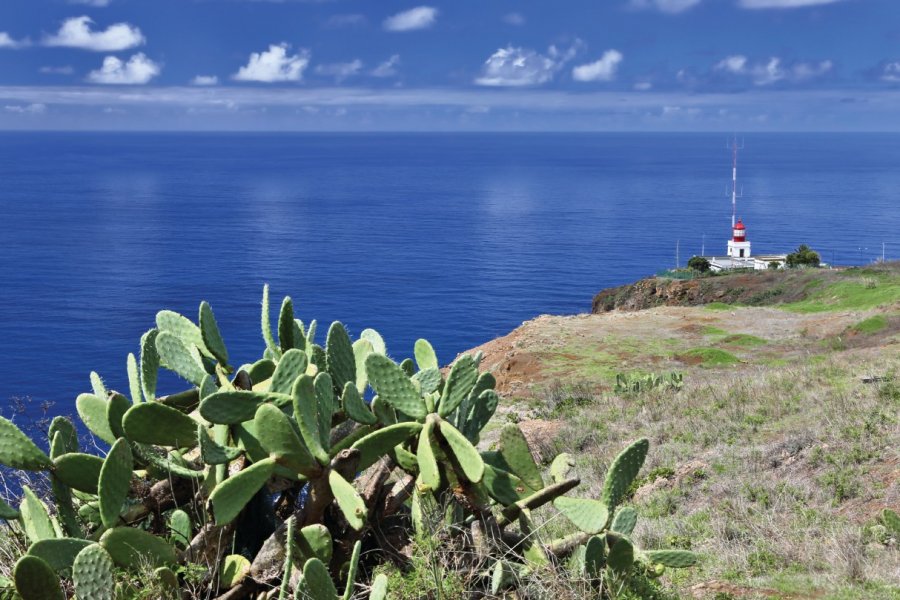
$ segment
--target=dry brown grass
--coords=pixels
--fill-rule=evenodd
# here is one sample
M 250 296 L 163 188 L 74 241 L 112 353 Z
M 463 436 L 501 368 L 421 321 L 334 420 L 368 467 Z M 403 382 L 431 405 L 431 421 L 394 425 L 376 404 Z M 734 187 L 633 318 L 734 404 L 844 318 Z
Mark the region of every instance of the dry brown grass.
M 583 385 L 572 403 L 561 399 L 558 388 L 546 406 L 530 414 L 564 420 L 565 425 L 555 440 L 555 450 L 576 454 L 583 493 L 598 494 L 606 466 L 626 441 L 646 435 L 651 441 L 651 452 L 642 474 L 649 477 L 632 499 L 641 514 L 635 538 L 645 548 L 686 546 L 705 555 L 703 566 L 670 576 L 671 586 L 687 597 L 716 597 L 706 582 L 723 581 L 733 585 L 723 598 L 762 590 L 758 597 L 887 599 L 900 597 L 900 550 L 895 539 L 877 539 L 870 533 L 882 508 L 900 505 L 900 381 L 864 384 L 858 374 L 900 375 L 900 355 L 895 352 L 876 355 L 841 353 L 778 369 L 762 367 L 704 374 L 700 369 L 687 375 L 681 392 L 656 391 L 620 396 L 606 392 L 585 400 Z

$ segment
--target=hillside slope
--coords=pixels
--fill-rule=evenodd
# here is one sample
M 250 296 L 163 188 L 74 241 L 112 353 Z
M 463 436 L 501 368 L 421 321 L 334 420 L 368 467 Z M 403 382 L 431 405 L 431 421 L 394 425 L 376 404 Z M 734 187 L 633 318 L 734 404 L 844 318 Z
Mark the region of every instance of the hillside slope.
M 647 435 L 652 445 L 642 484 L 632 499 L 641 515 L 636 535 L 642 547 L 683 546 L 705 554 L 702 567 L 673 575 L 668 584 L 684 598 L 769 598 L 900 599 L 900 551 L 897 536 L 886 533 L 877 520 L 882 508 L 900 509 L 900 268 L 895 263 L 882 268 L 723 277 L 713 278 L 733 285 L 753 277 L 753 293 L 779 299 L 775 306 L 658 306 L 704 300 L 743 298 L 726 285 L 687 299 L 655 301 L 652 309 L 571 316 L 542 316 L 481 347 L 485 367 L 493 371 L 509 403 L 501 409 L 518 421 L 543 459 L 565 450 L 577 452 L 579 475 L 597 492 L 605 466 L 625 441 Z M 614 389 L 616 373 L 635 374 L 683 372 L 684 387 L 618 393 Z M 617 297 L 618 308 L 637 308 L 662 294 L 642 294 L 652 283 L 638 284 L 626 293 L 600 293 L 601 298 Z M 655 282 L 671 288 L 686 282 Z

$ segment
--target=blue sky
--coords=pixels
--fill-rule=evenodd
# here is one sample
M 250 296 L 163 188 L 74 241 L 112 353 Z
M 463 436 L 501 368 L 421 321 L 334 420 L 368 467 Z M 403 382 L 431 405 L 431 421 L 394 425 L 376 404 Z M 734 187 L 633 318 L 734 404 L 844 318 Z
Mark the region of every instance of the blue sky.
M 900 2 L 896 0 L 567 0 L 417 2 L 338 0 L 2 0 L 0 12 L 0 129 L 188 130 L 425 130 L 798 131 L 900 131 Z

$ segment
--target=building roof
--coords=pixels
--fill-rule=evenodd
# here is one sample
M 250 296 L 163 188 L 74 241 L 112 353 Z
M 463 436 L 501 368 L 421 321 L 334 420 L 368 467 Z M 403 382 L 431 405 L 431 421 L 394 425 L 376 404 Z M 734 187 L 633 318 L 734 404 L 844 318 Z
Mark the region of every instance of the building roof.
M 745 227 L 741 220 L 738 220 L 734 228 L 735 229 L 743 230 L 746 228 Z

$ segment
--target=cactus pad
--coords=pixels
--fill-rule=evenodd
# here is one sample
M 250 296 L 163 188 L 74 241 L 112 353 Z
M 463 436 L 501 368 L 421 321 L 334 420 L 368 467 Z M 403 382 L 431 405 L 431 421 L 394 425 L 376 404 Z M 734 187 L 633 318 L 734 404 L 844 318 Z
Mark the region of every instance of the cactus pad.
M 276 464 L 274 459 L 267 459 L 256 463 L 218 484 L 210 495 L 210 500 L 216 525 L 224 525 L 234 520 L 251 498 L 257 493 L 273 474 Z
M 478 378 L 478 370 L 471 355 L 465 354 L 456 361 L 451 368 L 438 407 L 440 417 L 447 417 L 455 411 L 472 390 Z
M 439 369 L 439 363 L 432 345 L 426 339 L 419 339 L 415 342 L 414 349 L 414 354 L 419 370 L 422 371 L 430 369 Z
M 611 530 L 627 536 L 631 535 L 636 525 L 637 519 L 637 511 L 632 507 L 628 506 L 619 508 L 616 512 L 610 526 Z
M 142 336 L 141 341 L 140 369 L 141 373 L 141 385 L 145 401 L 150 401 L 155 399 L 156 386 L 158 378 L 158 372 L 160 364 L 160 360 L 155 344 L 156 338 L 159 332 L 157 329 L 151 329 Z
M 164 540 L 144 530 L 130 527 L 115 527 L 106 531 L 101 537 L 99 542 L 119 566 L 128 569 L 138 569 L 148 564 L 156 567 L 173 564 L 177 561 L 174 548 Z
M 35 556 L 25 555 L 16 562 L 13 573 L 16 590 L 23 600 L 65 600 L 65 595 L 60 587 L 59 578 L 50 566 L 43 560 Z
M 94 544 L 88 540 L 72 538 L 57 538 L 55 539 L 46 539 L 35 542 L 28 549 L 27 554 L 40 558 L 46 562 L 54 571 L 59 572 L 72 568 L 75 558 L 84 547 Z
M 138 367 L 136 357 L 132 352 L 127 355 L 126 366 L 127 375 L 129 383 L 129 392 L 131 396 L 131 401 L 136 404 L 141 402 L 143 398 Z
M 340 474 L 333 470 L 331 470 L 328 475 L 330 488 L 335 499 L 344 516 L 353 529 L 357 530 L 361 530 L 364 526 L 366 522 L 367 510 L 364 502 L 351 483 L 345 480 Z
M 298 473 L 309 474 L 316 470 L 318 466 L 315 460 L 302 442 L 289 417 L 281 410 L 270 404 L 263 404 L 258 409 L 254 419 L 258 438 L 264 449 L 280 464 Z
M 145 402 L 131 407 L 125 414 L 123 421 L 123 427 L 128 438 L 133 441 L 148 444 L 180 448 L 196 446 L 197 442 L 197 422 L 180 411 L 158 402 Z
M 214 357 L 223 365 L 227 365 L 228 361 L 228 353 L 210 305 L 204 300 L 200 305 L 198 319 L 202 342 Z
M 328 440 L 323 441 L 320 430 L 320 418 L 319 413 L 321 409 L 314 380 L 310 375 L 303 375 L 296 380 L 292 390 L 292 398 L 294 413 L 302 438 L 312 455 L 323 465 L 327 464 L 330 460 L 326 448 Z
M 398 365 L 382 354 L 373 353 L 366 358 L 366 370 L 370 383 L 380 397 L 395 409 L 417 420 L 425 419 L 426 411 L 425 404 L 415 387 L 406 374 Z
M 553 500 L 554 507 L 570 520 L 580 531 L 587 533 L 599 533 L 605 529 L 609 519 L 609 512 L 607 506 L 602 502 L 596 500 L 583 498 L 573 498 L 562 496 Z
M 343 324 L 339 322 L 333 322 L 329 329 L 326 340 L 326 361 L 327 371 L 330 375 L 337 389 L 342 389 L 347 382 L 356 382 L 356 362 L 351 341 Z
M 10 421 L 0 416 L 0 463 L 13 468 L 31 470 L 44 470 L 51 466 L 50 458 L 42 451 L 17 427 Z
M 555 457 L 550 466 L 549 471 L 550 476 L 554 483 L 558 483 L 565 480 L 568 474 L 575 465 L 574 457 L 567 453 L 561 453 Z
M 361 472 L 376 462 L 396 446 L 419 434 L 422 429 L 422 425 L 416 422 L 404 422 L 388 426 L 377 430 L 356 441 L 351 447 L 360 450 L 360 462 L 358 468 Z
M 457 460 L 466 478 L 473 483 L 477 483 L 481 481 L 484 473 L 484 462 L 476 449 L 463 434 L 450 423 L 446 421 L 440 420 L 439 425 L 440 433 L 449 446 Z
M 615 508 L 622 500 L 626 491 L 639 472 L 645 460 L 649 447 L 649 442 L 645 437 L 634 442 L 619 454 L 612 463 L 606 475 L 602 495 L 602 502 L 611 509 Z
M 54 474 L 58 480 L 67 486 L 80 491 L 91 494 L 97 494 L 100 474 L 104 459 L 96 456 L 83 453 L 66 453 L 54 460 Z
M 203 366 L 199 351 L 193 346 L 186 345 L 184 339 L 167 331 L 161 331 L 157 336 L 155 342 L 161 365 L 177 374 L 186 380 L 198 386 L 201 384 L 206 372 Z
M 296 598 L 301 598 L 304 600 L 333 600 L 337 598 L 337 590 L 324 563 L 316 558 L 311 558 L 305 564 L 303 568 L 303 576 L 299 585 L 296 591 Z
M 285 352 L 278 362 L 277 366 L 272 374 L 269 391 L 277 393 L 290 394 L 292 386 L 297 378 L 305 373 L 308 365 L 308 357 L 304 351 L 293 348 Z
M 82 421 L 91 432 L 103 441 L 112 444 L 116 439 L 109 426 L 107 415 L 107 402 L 105 398 L 101 398 L 93 394 L 84 393 L 79 395 L 76 399 L 76 409 Z
M 621 538 L 615 542 L 609 551 L 607 562 L 608 567 L 612 570 L 620 573 L 624 573 L 631 569 L 634 562 L 634 548 L 631 542 L 626 538 Z
M 200 416 L 212 423 L 234 425 L 253 419 L 258 408 L 261 404 L 270 402 L 280 407 L 290 404 L 291 396 L 284 394 L 267 393 L 251 391 L 237 390 L 233 391 L 222 391 L 212 394 L 203 400 L 199 406 Z
M 19 509 L 21 521 L 28 540 L 33 543 L 45 539 L 52 539 L 58 537 L 57 533 L 46 506 L 28 486 L 22 486 L 23 494 Z
M 535 463 L 524 435 L 518 426 L 510 423 L 504 426 L 501 431 L 499 443 L 499 452 L 513 473 L 523 480 L 531 489 L 538 490 L 545 486 L 539 468 Z
M 418 484 L 420 487 L 420 491 L 436 491 L 440 485 L 440 475 L 431 438 L 434 427 L 434 420 L 427 420 L 419 436 L 416 458 L 419 466 Z
M 223 561 L 220 573 L 220 584 L 224 589 L 228 589 L 232 588 L 242 581 L 249 573 L 251 568 L 251 564 L 249 560 L 243 556 L 238 554 L 233 554 L 225 557 Z
M 211 465 L 219 465 L 226 464 L 238 457 L 242 452 L 241 448 L 218 445 L 210 436 L 207 428 L 202 425 L 198 425 L 197 434 L 199 442 L 202 461 L 206 464 Z
M 104 526 L 109 528 L 113 527 L 118 523 L 121 510 L 128 495 L 133 469 L 133 463 L 132 454 L 127 440 L 119 439 L 112 447 L 103 463 L 100 473 L 98 487 L 101 520 Z M 149 406 L 149 404 L 143 404 L 138 406 Z
M 375 424 L 378 420 L 365 403 L 354 383 L 348 382 L 344 387 L 341 400 L 341 405 L 346 415 L 358 423 L 365 424 Z
M 653 564 L 658 564 L 672 568 L 685 568 L 693 566 L 698 563 L 698 555 L 692 552 L 683 550 L 657 550 L 653 551 L 647 551 L 643 553 L 644 558 L 649 562 Z

